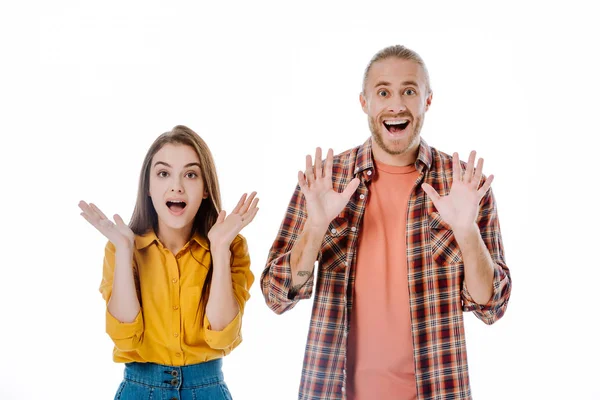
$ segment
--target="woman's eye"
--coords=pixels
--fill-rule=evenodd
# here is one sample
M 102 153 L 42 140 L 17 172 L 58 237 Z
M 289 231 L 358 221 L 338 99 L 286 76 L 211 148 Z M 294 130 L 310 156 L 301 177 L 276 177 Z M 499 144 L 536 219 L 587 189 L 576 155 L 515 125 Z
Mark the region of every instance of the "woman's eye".
M 159 177 L 163 177 L 163 178 L 168 176 L 168 173 L 165 171 L 160 171 L 158 174 Z
M 193 172 L 190 172 L 186 175 L 187 177 L 192 179 L 197 177 L 198 176 L 197 174 Z

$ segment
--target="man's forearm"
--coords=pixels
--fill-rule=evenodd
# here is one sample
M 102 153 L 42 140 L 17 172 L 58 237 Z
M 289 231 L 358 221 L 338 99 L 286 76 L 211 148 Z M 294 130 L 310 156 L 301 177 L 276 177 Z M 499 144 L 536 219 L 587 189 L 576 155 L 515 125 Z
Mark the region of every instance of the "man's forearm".
M 461 251 L 464 264 L 464 273 L 466 285 L 471 296 L 478 304 L 484 305 L 489 301 L 493 294 L 494 263 L 486 246 L 481 236 L 478 226 L 475 224 L 471 227 L 454 231 L 455 237 Z
M 292 290 L 294 291 L 303 286 L 313 273 L 315 264 L 320 250 L 326 227 L 325 229 L 312 227 L 307 222 L 303 231 L 293 247 L 291 253 L 290 261 L 292 276 Z

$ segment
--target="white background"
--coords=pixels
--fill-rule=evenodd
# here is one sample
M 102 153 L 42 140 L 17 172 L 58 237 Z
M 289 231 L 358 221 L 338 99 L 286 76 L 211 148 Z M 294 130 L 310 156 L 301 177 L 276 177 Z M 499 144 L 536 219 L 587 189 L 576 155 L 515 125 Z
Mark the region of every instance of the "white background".
M 277 317 L 265 305 L 258 280 L 306 155 L 319 145 L 339 152 L 362 143 L 370 134 L 358 100 L 363 70 L 371 56 L 386 45 L 404 44 L 420 53 L 429 67 L 434 96 L 421 136 L 444 152 L 458 151 L 463 160 L 472 148 L 486 159 L 484 173 L 493 175 L 506 255 L 515 285 L 506 315 L 493 326 L 486 326 L 470 314 L 465 315 L 471 383 L 474 399 L 600 399 L 598 328 L 598 158 L 598 62 L 594 11 L 575 2 L 469 3 L 346 3 L 238 2 L 223 5 L 159 1 L 117 2 L 40 1 L 0 7 L 0 236 L 0 399 L 112 399 L 122 376 L 122 366 L 111 362 L 112 343 L 104 331 L 104 303 L 98 290 L 105 239 L 79 216 L 78 200 L 94 201 L 107 213 L 131 216 L 143 156 L 156 136 L 178 124 L 186 124 L 206 139 L 215 157 L 226 210 L 230 210 L 243 192 L 257 190 L 261 199 L 259 215 L 246 230 L 256 281 L 244 316 L 243 343 L 223 361 L 226 380 L 235 399 L 296 399 L 312 301 L 304 301 L 289 313 Z

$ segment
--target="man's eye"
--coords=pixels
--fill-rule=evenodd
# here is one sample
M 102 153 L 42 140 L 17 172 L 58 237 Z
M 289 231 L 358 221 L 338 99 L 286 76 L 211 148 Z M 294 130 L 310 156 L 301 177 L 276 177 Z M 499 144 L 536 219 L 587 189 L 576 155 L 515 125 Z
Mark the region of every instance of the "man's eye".
M 379 91 L 378 90 L 378 95 L 383 97 L 387 97 L 388 95 L 388 91 L 384 89 L 383 89 Z
M 411 96 L 416 94 L 416 91 L 413 89 L 407 89 L 406 91 L 405 89 L 405 94 Z

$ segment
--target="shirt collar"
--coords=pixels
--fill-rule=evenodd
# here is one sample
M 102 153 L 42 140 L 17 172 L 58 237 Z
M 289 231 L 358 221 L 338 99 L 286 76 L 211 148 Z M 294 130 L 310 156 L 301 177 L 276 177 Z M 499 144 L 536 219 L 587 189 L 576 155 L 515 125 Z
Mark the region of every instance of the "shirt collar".
M 354 173 L 355 175 L 359 175 L 361 173 L 366 170 L 372 170 L 374 167 L 372 152 L 372 137 L 370 137 L 358 148 Z
M 420 143 L 419 152 L 415 163 L 415 167 L 420 171 L 422 166 L 426 167 L 428 169 L 432 168 L 431 167 L 433 157 L 432 156 L 432 152 L 431 148 L 422 137 Z
M 140 250 L 145 248 L 156 242 L 156 243 L 160 243 L 158 238 L 153 229 L 151 229 L 143 235 L 136 235 L 134 240 L 136 249 Z M 194 241 L 207 250 L 210 250 L 210 246 L 207 239 L 203 237 L 198 233 L 196 231 L 192 237 L 191 241 Z
M 374 166 L 372 151 L 372 136 L 366 142 L 359 146 L 357 153 L 354 174 L 358 175 L 364 171 L 369 171 L 373 170 Z M 418 155 L 415 164 L 415 168 L 421 173 L 423 167 L 430 169 L 432 161 L 432 152 L 430 147 L 423 138 L 421 137 Z M 368 175 L 365 179 L 370 180 L 373 175 Z

